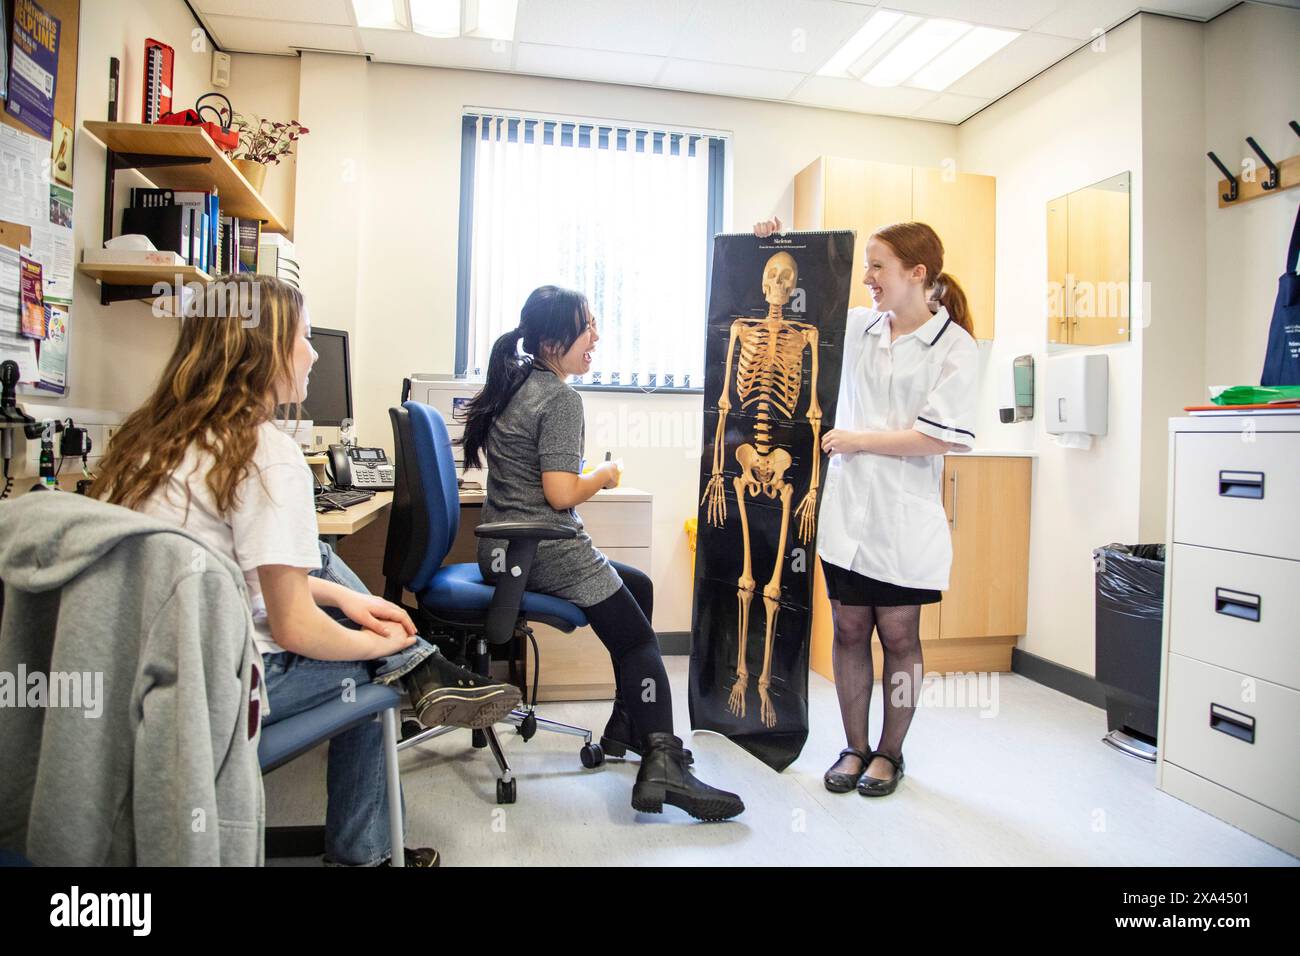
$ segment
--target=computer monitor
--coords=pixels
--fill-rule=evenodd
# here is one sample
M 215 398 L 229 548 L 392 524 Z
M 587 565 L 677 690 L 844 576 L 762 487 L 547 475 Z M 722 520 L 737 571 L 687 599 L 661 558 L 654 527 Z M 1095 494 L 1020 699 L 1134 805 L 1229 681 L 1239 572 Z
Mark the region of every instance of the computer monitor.
M 310 340 L 319 357 L 309 376 L 307 397 L 302 405 L 301 418 L 312 420 L 315 425 L 341 427 L 344 421 L 353 419 L 353 410 L 348 343 L 348 333 L 344 331 L 312 327 Z

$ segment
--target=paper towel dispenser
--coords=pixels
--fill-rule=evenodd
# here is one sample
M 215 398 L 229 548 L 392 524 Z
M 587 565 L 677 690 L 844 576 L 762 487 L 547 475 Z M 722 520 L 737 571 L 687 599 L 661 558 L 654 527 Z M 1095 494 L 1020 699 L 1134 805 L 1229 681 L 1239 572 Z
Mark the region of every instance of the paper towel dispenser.
M 1072 434 L 1102 436 L 1107 434 L 1108 404 L 1108 357 L 1104 354 L 1083 354 L 1048 358 L 1044 386 L 1044 406 L 1047 433 L 1057 435 Z

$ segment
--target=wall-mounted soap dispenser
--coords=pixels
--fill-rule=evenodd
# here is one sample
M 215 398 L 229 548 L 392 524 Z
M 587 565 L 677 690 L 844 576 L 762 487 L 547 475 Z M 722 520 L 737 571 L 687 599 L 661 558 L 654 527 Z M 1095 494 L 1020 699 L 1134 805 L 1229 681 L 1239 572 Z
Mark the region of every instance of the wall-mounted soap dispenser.
M 1014 359 L 1009 374 L 1004 377 L 999 413 L 1001 423 L 1013 423 L 1032 419 L 1034 412 L 1034 360 L 1032 355 L 1025 354 Z
M 1046 430 L 1049 434 L 1076 437 L 1106 435 L 1108 426 L 1108 357 L 1103 353 L 1053 357 L 1048 360 L 1045 373 L 1044 398 Z M 1087 447 L 1090 440 L 1077 447 Z

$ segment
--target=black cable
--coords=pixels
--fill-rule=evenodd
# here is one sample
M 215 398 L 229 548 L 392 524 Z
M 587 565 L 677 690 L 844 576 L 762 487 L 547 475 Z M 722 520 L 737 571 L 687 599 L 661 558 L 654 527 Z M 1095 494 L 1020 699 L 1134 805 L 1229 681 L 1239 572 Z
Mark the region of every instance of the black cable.
M 6 458 L 3 461 L 3 472 L 4 482 L 3 489 L 0 493 L 0 501 L 7 498 L 12 488 L 13 480 L 9 473 L 10 460 Z

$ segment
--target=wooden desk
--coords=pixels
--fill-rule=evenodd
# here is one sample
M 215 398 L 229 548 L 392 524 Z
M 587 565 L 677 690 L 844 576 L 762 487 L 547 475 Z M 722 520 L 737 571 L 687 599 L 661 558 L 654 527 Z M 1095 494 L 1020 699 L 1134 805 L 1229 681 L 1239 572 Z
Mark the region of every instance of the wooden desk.
M 317 514 L 318 533 L 323 536 L 344 536 L 353 534 L 368 526 L 382 516 L 386 516 L 392 501 L 393 491 L 382 491 L 377 493 L 369 500 L 341 511 L 321 513 Z

